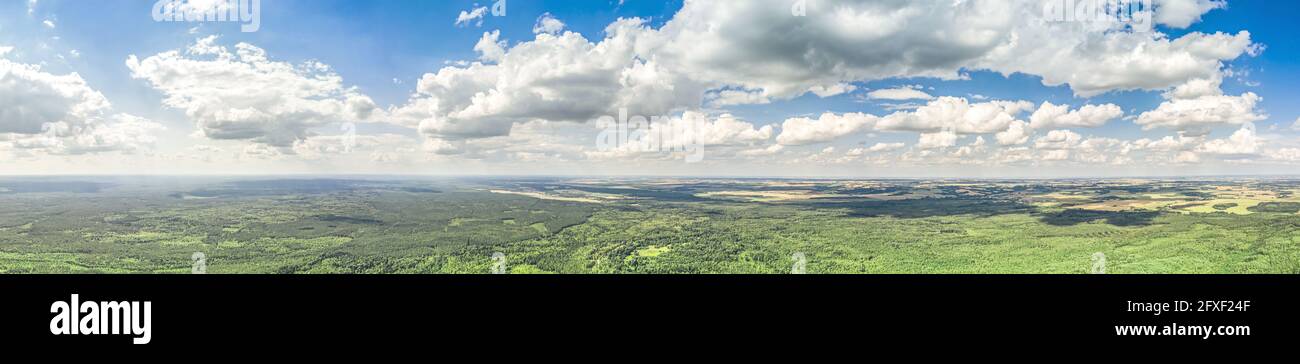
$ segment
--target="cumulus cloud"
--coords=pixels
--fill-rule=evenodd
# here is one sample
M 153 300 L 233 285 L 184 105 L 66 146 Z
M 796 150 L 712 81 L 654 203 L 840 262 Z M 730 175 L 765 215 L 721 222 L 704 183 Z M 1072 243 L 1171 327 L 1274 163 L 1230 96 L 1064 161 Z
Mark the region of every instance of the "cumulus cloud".
M 141 59 L 132 54 L 125 62 L 134 78 L 143 80 L 164 95 L 163 105 L 184 111 L 206 137 L 214 139 L 247 140 L 285 149 L 310 136 L 310 129 L 340 122 L 365 121 L 381 112 L 370 98 L 362 94 L 354 87 L 345 87 L 341 78 L 326 65 L 312 60 L 298 65 L 271 60 L 265 50 L 246 43 L 238 43 L 233 51 L 216 43 L 216 36 L 199 39 L 185 51 L 174 50 Z
M 897 88 L 873 90 L 867 93 L 867 98 L 875 100 L 929 100 L 935 98 L 929 94 L 914 87 L 901 87 Z
M 486 34 L 475 47 L 486 64 L 466 64 L 427 74 L 421 80 L 438 80 L 442 84 L 421 88 L 408 104 L 392 109 L 395 123 L 418 126 L 427 136 L 451 140 L 507 135 L 511 127 L 530 120 L 585 121 L 626 107 L 635 114 L 655 115 L 701 107 L 706 100 L 713 106 L 767 103 L 808 94 L 827 97 L 854 91 L 854 83 L 893 78 L 930 77 L 961 80 L 969 70 L 988 70 L 1005 74 L 1022 73 L 1041 77 L 1045 85 L 1068 85 L 1077 95 L 1088 96 L 1118 90 L 1166 90 L 1194 79 L 1210 79 L 1219 75 L 1223 62 L 1259 51 L 1247 31 L 1235 34 L 1190 32 L 1174 39 L 1160 32 L 1136 33 L 1109 26 L 1043 21 L 1041 3 L 1027 0 L 917 1 L 885 1 L 824 0 L 804 17 L 790 16 L 787 2 L 779 0 L 750 1 L 689 1 L 660 28 L 648 27 L 644 18 L 621 19 L 607 26 L 604 39 L 592 41 L 575 32 L 561 33 L 562 23 L 544 14 L 535 25 L 535 38 L 506 49 L 496 32 Z M 1007 105 L 968 104 L 973 114 L 952 123 L 960 134 L 1004 132 L 1015 118 Z M 885 123 L 886 129 L 937 132 L 944 122 L 900 113 Z M 915 88 L 872 91 L 880 99 L 918 99 L 960 108 L 955 98 L 935 98 Z M 1094 111 L 1103 115 L 1113 111 L 1105 105 L 1055 117 L 1065 123 L 1043 127 L 1075 126 L 1070 123 L 1096 123 Z M 465 12 L 464 23 L 481 17 L 487 10 Z M 946 110 L 915 110 L 916 116 Z M 980 112 L 1004 109 L 986 116 Z
M 593 159 L 602 159 L 632 157 L 644 155 L 670 156 L 664 151 L 678 151 L 691 152 L 697 148 L 716 147 L 737 147 L 752 146 L 770 140 L 774 133 L 773 127 L 769 125 L 758 127 L 727 114 L 712 118 L 703 113 L 687 111 L 679 117 L 653 120 L 647 120 L 647 125 L 636 132 L 627 143 L 620 144 L 616 143 L 606 150 L 586 151 L 586 157 Z M 599 125 L 604 128 L 609 125 Z
M 936 99 L 912 111 L 900 111 L 882 118 L 877 124 L 877 130 L 888 131 L 909 131 L 931 133 L 946 129 L 962 134 L 974 134 L 995 133 L 1007 130 L 1020 113 L 1033 108 L 1033 104 L 1023 101 L 994 101 L 978 103 L 971 103 L 964 98 L 944 96 Z
M 995 101 L 972 103 L 963 98 L 951 97 L 941 97 L 908 111 L 899 111 L 883 117 L 861 113 L 848 113 L 844 114 L 824 113 L 816 119 L 802 117 L 787 119 L 782 125 L 782 133 L 776 138 L 779 144 L 790 146 L 829 142 L 851 134 L 870 131 L 894 131 L 921 133 L 926 147 L 945 147 L 954 146 L 955 139 L 950 140 L 949 135 L 980 134 L 997 134 L 997 140 L 1004 145 L 1024 143 L 1030 133 L 1025 122 L 1017 119 L 1017 115 L 1033 108 L 1033 104 L 1023 101 Z
M 1201 133 L 1214 126 L 1231 125 L 1238 125 L 1266 119 L 1267 115 L 1259 113 L 1254 109 L 1263 98 L 1252 92 L 1247 92 L 1239 96 L 1223 95 L 1208 95 L 1185 99 L 1174 99 L 1163 102 L 1156 109 L 1141 113 L 1134 122 L 1147 130 L 1160 128 Z
M 1049 102 L 1045 102 L 1030 116 L 1030 128 L 1037 129 L 1066 128 L 1072 127 L 1093 128 L 1102 126 L 1110 121 L 1123 116 L 1125 112 L 1118 106 L 1113 104 L 1095 105 L 1086 105 L 1076 110 L 1071 111 L 1068 105 L 1055 105 Z
M 920 134 L 916 147 L 920 149 L 941 149 L 955 146 L 959 136 L 954 132 L 950 130 L 946 130 L 933 133 L 924 133 Z
M 710 101 L 710 104 L 716 107 L 735 105 L 762 104 L 767 104 L 772 101 L 759 90 L 717 90 L 710 93 L 707 97 Z
M 1255 126 L 1251 123 L 1247 123 L 1229 137 L 1225 139 L 1217 139 L 1208 141 L 1199 147 L 1197 151 L 1203 153 L 1222 155 L 1252 155 L 1258 153 L 1262 141 L 1256 134 Z
M 879 118 L 872 115 L 860 113 L 852 113 L 837 115 L 833 113 L 824 113 L 817 120 L 806 118 L 792 118 L 783 122 L 780 134 L 777 138 L 777 142 L 782 145 L 793 146 L 829 142 L 844 136 L 872 129 Z
M 62 155 L 76 155 L 111 152 L 134 153 L 152 150 L 157 140 L 156 132 L 165 129 L 162 125 L 147 119 L 127 114 L 116 114 L 102 121 L 93 122 L 77 127 L 71 127 L 63 123 L 53 124 L 51 129 L 45 134 L 17 140 L 15 144 L 19 147 L 37 147 L 51 154 Z
M 985 163 L 1062 162 L 1127 163 L 1150 154 L 1166 162 L 1259 155 L 1267 146 L 1250 123 L 1265 119 L 1257 94 L 1225 95 L 1221 89 L 1223 77 L 1233 77 L 1224 63 L 1261 52 L 1249 33 L 1133 32 L 1113 25 L 1044 21 L 1039 0 L 817 1 L 805 17 L 790 16 L 787 0 L 689 1 L 657 29 L 649 19 L 618 19 L 590 40 L 547 12 L 536 19 L 529 39 L 502 39 L 501 31 L 484 32 L 473 47 L 475 58 L 450 62 L 421 76 L 407 102 L 382 109 L 325 65 L 314 61 L 295 64 L 274 60 L 262 49 L 244 42 L 228 48 L 209 36 L 185 48 L 126 60 L 131 75 L 162 93 L 164 106 L 183 111 L 205 138 L 254 142 L 231 151 L 247 158 L 273 158 L 294 154 L 309 160 L 347 151 L 342 137 L 314 133 L 341 122 L 389 122 L 417 131 L 423 138 L 400 141 L 397 135 L 357 136 L 363 157 L 382 162 L 401 160 L 400 154 L 423 149 L 432 158 L 510 159 L 531 162 L 578 158 L 647 157 L 633 147 L 592 152 L 588 137 L 565 140 L 538 128 L 565 125 L 590 133 L 588 122 L 610 115 L 666 116 L 656 130 L 683 128 L 695 131 L 687 137 L 672 133 L 652 137 L 660 145 L 703 144 L 717 149 L 713 156 L 767 157 L 797 155 L 811 145 L 874 132 L 904 132 L 918 140 L 910 151 L 905 143 L 878 143 L 830 155 L 834 148 L 824 149 L 818 158 L 875 156 L 932 162 Z M 0 146 L 65 154 L 147 150 L 161 124 L 112 112 L 107 100 L 76 74 L 54 75 L 2 58 L 11 49 L 0 49 Z M 1076 96 L 1088 97 L 1121 90 L 1160 92 L 1166 100 L 1154 109 L 1129 118 L 1145 130 L 1170 129 L 1176 136 L 1134 140 L 1087 138 L 1069 129 L 1102 127 L 1126 114 L 1115 104 L 1064 105 L 942 96 L 916 85 L 856 92 L 859 86 L 877 80 L 923 78 L 960 81 L 979 71 L 1036 76 L 1044 85 L 1068 87 Z M 758 126 L 723 113 L 728 110 L 690 111 L 702 107 L 766 104 L 808 95 L 824 98 L 852 93 L 856 98 L 901 102 L 882 104 L 887 114 L 835 113 L 788 118 L 777 125 Z M 1155 21 L 1169 28 L 1186 28 L 1225 3 L 1217 0 L 1157 0 Z M 489 10 L 478 6 L 460 13 L 455 26 L 481 26 Z M 1222 126 L 1243 126 L 1228 138 L 1207 140 L 1210 130 Z M 400 150 L 382 146 L 404 144 Z
M 771 139 L 774 133 L 772 125 L 758 127 L 728 114 L 724 114 L 711 120 L 707 115 L 697 112 L 687 112 L 678 118 L 671 118 L 667 124 L 658 124 L 652 125 L 652 133 L 658 128 L 688 131 L 685 135 L 677 134 L 677 138 L 686 138 L 669 141 L 668 145 L 681 145 L 689 141 L 704 146 L 749 145 Z M 659 135 L 672 135 L 666 132 Z
M 1222 82 L 1222 75 L 1215 75 L 1209 78 L 1203 78 L 1193 79 L 1163 94 L 1166 99 L 1194 99 L 1206 96 L 1214 96 L 1222 94 L 1221 86 Z
M 506 41 L 499 40 L 500 34 L 500 30 L 495 30 L 491 32 L 485 32 L 473 49 L 480 54 L 479 58 L 484 61 L 489 62 L 498 62 L 505 54 Z
M 333 155 L 339 155 L 367 151 L 374 153 L 383 153 L 378 149 L 411 144 L 411 138 L 405 136 L 394 134 L 360 135 L 348 135 L 323 135 L 313 136 L 295 142 L 292 147 L 293 154 L 303 159 L 312 160 L 319 159 Z
M 565 28 L 565 24 L 556 18 L 548 12 L 540 16 L 537 20 L 533 28 L 533 33 L 540 33 L 557 34 Z
M 688 2 L 665 26 L 645 36 L 646 51 L 673 69 L 687 71 L 700 81 L 737 84 L 746 88 L 763 90 L 768 97 L 781 98 L 795 97 L 815 87 L 849 82 L 912 77 L 963 78 L 962 70 L 989 70 L 1006 74 L 1021 73 L 1042 76 L 1046 85 L 1069 85 L 1078 95 L 1089 96 L 1115 90 L 1162 90 L 1192 79 L 1218 74 L 1222 62 L 1254 51 L 1249 33 L 1227 34 L 1190 33 L 1173 40 L 1161 32 L 1135 33 L 1104 25 L 1086 26 L 1075 23 L 1043 21 L 1041 2 L 996 0 L 884 2 L 874 1 L 829 0 L 819 2 L 816 10 L 803 17 L 790 17 L 787 2 L 773 0 L 732 2 Z
M 4 58 L 0 58 L 0 148 L 58 155 L 76 155 L 109 152 L 134 153 L 152 148 L 156 139 L 154 133 L 163 128 L 159 123 L 127 114 L 114 114 L 110 103 L 100 92 L 90 87 L 78 73 L 56 75 L 43 71 L 40 66 L 18 63 Z
M 882 152 L 886 152 L 893 151 L 901 149 L 905 147 L 905 143 L 878 143 L 866 149 L 867 151 L 875 153 Z
M 496 64 L 476 63 L 464 66 L 448 67 L 421 77 L 416 93 L 408 103 L 391 110 L 392 121 L 401 125 L 416 126 L 427 137 L 448 140 L 486 138 L 508 135 L 514 125 L 535 120 L 585 122 L 625 110 L 631 115 L 665 115 L 688 104 L 695 108 L 701 105 L 706 88 L 671 72 L 654 61 L 636 56 L 637 35 L 646 31 L 641 19 L 623 19 L 606 28 L 607 39 L 593 43 L 574 31 L 559 35 L 539 33 L 534 40 L 517 44 L 495 58 Z
M 830 97 L 851 92 L 857 89 L 857 86 L 845 82 L 836 83 L 827 85 L 815 85 L 809 88 L 807 91 L 823 98 Z
M 57 75 L 45 72 L 37 65 L 17 63 L 0 57 L 0 133 L 37 134 L 43 132 L 48 124 L 63 123 L 73 127 L 84 125 L 86 121 L 103 116 L 111 109 L 110 103 L 100 92 L 92 89 L 80 75 L 76 73 Z
M 1034 145 L 1036 149 L 1057 150 L 1061 150 L 1072 149 L 1077 146 L 1082 140 L 1082 135 L 1069 130 L 1054 130 L 1041 137 L 1035 139 Z
M 738 155 L 748 157 L 759 157 L 776 155 L 785 149 L 785 147 L 779 144 L 774 144 L 764 148 L 759 148 L 744 150 L 737 153 Z
M 464 26 L 472 23 L 476 26 L 481 26 L 484 18 L 488 11 L 488 7 L 477 7 L 467 11 L 461 11 L 455 21 L 454 25 L 459 26 Z
M 1179 153 L 1174 157 L 1173 162 L 1181 164 L 1190 164 L 1199 163 L 1201 160 L 1198 154 L 1190 151 L 1184 151 Z
M 1300 148 L 1281 148 L 1268 153 L 1268 158 L 1275 161 L 1292 162 L 1300 162 Z
M 1154 19 L 1157 23 L 1180 29 L 1186 28 L 1192 24 L 1200 21 L 1202 15 L 1212 10 L 1220 8 L 1226 8 L 1227 4 L 1225 0 L 1156 0 Z
M 1029 140 L 1031 132 L 1028 123 L 1017 120 L 1008 125 L 1007 129 L 995 134 L 995 138 L 1001 146 L 1025 144 Z
M 1133 144 L 1136 149 L 1141 150 L 1164 152 L 1168 152 L 1185 151 L 1194 149 L 1204 141 L 1204 137 L 1193 137 L 1185 135 L 1179 135 L 1178 137 L 1168 136 L 1158 139 L 1143 138 L 1136 140 Z

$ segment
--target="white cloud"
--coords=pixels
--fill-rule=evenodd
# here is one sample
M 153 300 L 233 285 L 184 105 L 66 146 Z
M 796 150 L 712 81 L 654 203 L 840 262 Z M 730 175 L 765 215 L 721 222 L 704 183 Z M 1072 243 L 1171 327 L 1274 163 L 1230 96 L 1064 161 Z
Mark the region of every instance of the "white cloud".
M 1177 154 L 1177 155 L 1173 160 L 1173 162 L 1183 164 L 1190 164 L 1199 163 L 1201 160 L 1198 154 L 1188 151 L 1184 151 Z
M 655 127 L 670 128 L 677 130 L 685 130 L 690 133 L 682 137 L 690 138 L 692 142 L 704 146 L 717 146 L 748 145 L 766 141 L 771 139 L 774 133 L 773 127 L 769 125 L 757 127 L 750 123 L 742 121 L 729 114 L 725 114 L 711 120 L 704 114 L 696 112 L 686 112 L 679 118 L 671 118 L 669 124 Z M 686 142 L 685 140 L 678 141 L 674 140 L 669 145 L 676 145 Z M 666 135 L 670 133 L 660 133 Z
M 1202 132 L 1211 127 L 1226 125 L 1237 125 L 1267 119 L 1266 115 L 1258 113 L 1254 108 L 1263 99 L 1251 91 L 1238 96 L 1222 95 L 1209 95 L 1188 99 L 1174 99 L 1163 102 L 1156 109 L 1145 112 L 1138 116 L 1134 123 L 1142 126 L 1144 130 L 1163 128 L 1181 131 Z
M 995 138 L 999 144 L 1004 146 L 1013 145 L 1018 145 L 1026 143 L 1030 137 L 1031 131 L 1027 122 L 1017 120 L 1011 123 L 1006 130 L 995 134 Z
M 459 26 L 464 26 L 473 23 L 477 26 L 481 26 L 484 18 L 488 11 L 488 7 L 478 7 L 468 11 L 461 11 L 457 17 L 454 25 Z
M 244 147 L 240 155 L 240 158 L 262 159 L 270 159 L 277 158 L 282 156 L 281 148 L 277 148 L 263 144 L 250 144 Z
M 1269 159 L 1278 161 L 1291 162 L 1300 162 L 1300 148 L 1281 148 L 1268 153 Z
M 359 136 L 357 158 L 379 162 L 407 162 L 402 153 L 428 152 L 426 159 L 541 162 L 590 158 L 658 158 L 632 149 L 591 151 L 591 119 L 617 115 L 668 116 L 663 127 L 691 127 L 691 138 L 662 137 L 661 144 L 697 142 L 710 146 L 709 158 L 773 157 L 784 163 L 843 161 L 845 157 L 891 162 L 982 164 L 1055 162 L 1106 163 L 1191 162 L 1263 155 L 1278 148 L 1246 126 L 1224 139 L 1208 139 L 1209 131 L 1266 119 L 1257 94 L 1224 95 L 1221 80 L 1242 71 L 1225 68 L 1224 63 L 1262 51 L 1247 32 L 1209 34 L 1196 31 L 1135 33 L 1107 25 L 1042 21 L 1039 0 L 938 0 L 892 1 L 816 0 L 806 17 L 790 17 L 788 0 L 689 1 L 666 22 L 634 18 L 617 20 L 595 39 L 567 30 L 566 25 L 547 12 L 536 19 L 530 39 L 506 41 L 499 30 L 484 32 L 474 45 L 475 59 L 451 60 L 421 76 L 408 102 L 382 109 L 319 61 L 292 64 L 271 59 L 263 49 L 244 43 L 227 48 L 206 37 L 183 49 L 127 59 L 129 71 L 164 96 L 163 105 L 183 112 L 205 138 L 253 141 L 252 145 L 216 142 L 243 158 L 278 158 L 291 155 L 310 160 L 340 152 L 343 140 L 330 133 L 338 122 L 390 122 L 420 133 L 419 140 L 395 135 Z M 20 149 L 60 154 L 148 150 L 162 125 L 113 112 L 105 99 L 76 74 L 54 75 L 3 59 L 13 48 L 0 49 L 0 154 Z M 1129 110 L 1128 118 L 1147 130 L 1162 128 L 1177 132 L 1131 141 L 1083 136 L 1069 129 L 1101 127 L 1127 114 L 1116 104 L 1057 105 L 1050 102 L 994 101 L 974 93 L 967 98 L 944 96 L 991 90 L 944 90 L 909 85 L 857 93 L 859 86 L 880 80 L 922 78 L 960 80 L 982 71 L 1038 77 L 1044 85 L 1064 85 L 1079 97 L 1123 90 L 1161 92 L 1166 101 L 1150 111 Z M 758 126 L 712 109 L 705 113 L 691 110 L 778 102 L 810 94 L 825 98 L 850 93 L 856 101 L 875 100 L 888 114 L 834 113 L 788 118 L 778 125 Z M 1157 22 L 1171 28 L 1186 28 L 1224 2 L 1207 0 L 1158 0 Z M 793 148 L 860 136 L 875 138 L 874 133 L 904 132 L 918 142 L 865 144 L 857 148 Z M 476 6 L 458 15 L 455 26 L 481 26 L 489 8 Z
M 907 144 L 901 143 L 874 143 L 871 147 L 863 148 L 854 148 L 848 152 L 848 156 L 859 156 L 866 155 L 866 153 L 880 153 L 897 151 L 897 149 L 901 149 L 907 147 Z
M 1001 144 L 1021 144 L 1028 137 L 1027 124 L 1017 119 L 1017 115 L 1033 108 L 1033 104 L 1027 102 L 995 101 L 971 104 L 964 98 L 950 97 L 940 97 L 910 111 L 901 111 L 882 117 L 860 113 L 835 114 L 825 113 L 815 120 L 803 117 L 787 119 L 782 126 L 782 131 L 776 140 L 782 145 L 801 145 L 828 142 L 850 134 L 868 131 L 908 131 L 931 135 L 925 137 L 931 147 L 946 144 L 947 136 L 944 131 L 954 134 L 984 134 L 999 133 L 998 139 Z
M 485 32 L 473 49 L 480 54 L 479 58 L 484 61 L 489 62 L 499 62 L 505 54 L 506 42 L 499 40 L 500 32 L 498 29 L 491 32 Z
M 533 33 L 546 33 L 555 35 L 561 32 L 565 28 L 565 24 L 556 18 L 548 12 L 540 16 L 537 20 L 533 28 Z
M 422 76 L 416 94 L 407 104 L 392 110 L 393 122 L 403 125 L 418 125 L 421 132 L 428 137 L 447 139 L 485 138 L 508 135 L 514 125 L 535 120 L 584 122 L 603 116 L 616 115 L 625 108 L 630 115 L 661 116 L 687 105 L 694 107 L 701 105 L 706 88 L 671 72 L 652 60 L 636 57 L 637 36 L 645 31 L 641 19 L 623 19 L 606 28 L 608 38 L 594 44 L 575 31 L 560 35 L 538 33 L 534 40 L 517 44 L 499 56 L 495 64 L 475 64 L 447 68 Z
M 764 148 L 760 148 L 745 150 L 741 151 L 737 154 L 741 156 L 752 157 L 770 156 L 775 155 L 781 152 L 785 147 L 779 144 L 774 144 Z
M 866 149 L 872 153 L 895 151 L 901 149 L 905 147 L 905 143 L 878 143 Z
M 773 135 L 773 127 L 769 125 L 758 127 L 726 114 L 713 118 L 698 112 L 686 112 L 679 117 L 650 121 L 648 127 L 632 141 L 619 145 L 614 145 L 608 150 L 589 151 L 585 153 L 588 158 L 595 159 L 625 158 L 641 155 L 670 156 L 664 151 L 692 151 L 696 148 L 715 147 L 734 147 L 751 146 L 769 141 Z M 746 155 L 759 155 L 756 151 Z M 780 149 L 772 150 L 773 154 Z
M 1030 116 L 1030 128 L 1037 129 L 1066 128 L 1072 127 L 1093 128 L 1102 126 L 1110 121 L 1123 116 L 1125 112 L 1118 106 L 1113 104 L 1095 105 L 1086 105 L 1074 111 L 1069 110 L 1069 105 L 1055 105 L 1049 102 L 1043 102 L 1039 109 Z
M 1046 161 L 1062 161 L 1069 160 L 1071 155 L 1071 150 L 1049 150 L 1042 154 L 1041 160 Z
M 1199 98 L 1203 96 L 1213 96 L 1222 95 L 1221 85 L 1222 81 L 1222 75 L 1216 74 L 1209 78 L 1201 78 L 1193 79 L 1165 93 L 1164 96 L 1167 99 L 1192 99 Z
M 1089 96 L 1116 90 L 1162 90 L 1195 78 L 1207 78 L 1219 72 L 1223 62 L 1257 50 L 1246 31 L 1234 35 L 1191 32 L 1173 40 L 1160 32 L 1138 33 L 1119 31 L 1120 25 L 1088 25 L 1042 21 L 1042 2 L 1001 0 L 880 2 L 824 0 L 804 17 L 789 17 L 788 2 L 776 0 L 689 2 L 661 29 L 646 32 L 640 53 L 705 83 L 718 83 L 765 91 L 765 95 L 779 99 L 799 96 L 814 87 L 891 78 L 929 77 L 961 79 L 965 70 L 989 70 L 1006 74 L 1020 73 L 1041 76 L 1045 85 L 1069 85 L 1078 95 Z
M 958 149 L 951 154 L 952 157 L 961 158 L 972 158 L 977 155 L 985 152 L 987 143 L 983 136 L 978 136 L 975 141 Z
M 1216 139 L 1205 142 L 1197 151 L 1203 153 L 1223 155 L 1250 155 L 1258 153 L 1262 141 L 1256 134 L 1255 125 L 1248 122 L 1226 139 Z
M 837 115 L 832 113 L 824 113 L 816 120 L 805 118 L 791 118 L 783 122 L 780 135 L 776 138 L 779 144 L 788 146 L 801 145 L 829 142 L 844 136 L 873 129 L 875 123 L 879 118 L 873 115 L 858 113 L 853 113 Z
M 126 114 L 115 114 L 105 122 L 88 124 L 80 130 L 74 130 L 58 141 L 57 146 L 48 151 L 53 154 L 77 155 L 94 153 L 113 152 L 135 153 L 143 151 L 152 150 L 157 140 L 156 132 L 165 129 L 162 125 L 147 119 Z
M 233 52 L 217 44 L 214 36 L 200 39 L 185 51 L 172 50 L 141 59 L 132 54 L 125 62 L 133 77 L 144 80 L 155 89 L 163 93 L 165 106 L 183 110 L 207 138 L 245 140 L 285 148 L 310 136 L 310 129 L 336 123 L 352 121 L 366 121 L 379 112 L 373 102 L 354 88 L 344 87 L 342 78 L 324 64 L 312 61 L 297 65 L 271 60 L 263 49 L 246 43 L 239 43 Z
M 111 105 L 101 93 L 91 88 L 79 74 L 56 75 L 44 72 L 40 66 L 17 63 L 0 57 L 0 133 L 37 134 L 42 132 L 47 124 L 62 123 L 74 128 L 85 125 L 86 121 L 102 117 L 109 112 Z
M 1123 140 L 1108 138 L 1094 138 L 1086 139 L 1073 149 L 1076 151 L 1073 155 L 1074 159 L 1086 163 L 1120 165 L 1132 162 L 1132 160 L 1129 156 L 1133 149 L 1131 143 Z
M 1199 78 L 1210 78 L 1220 73 L 1223 61 L 1235 59 L 1244 54 L 1256 55 L 1260 47 L 1251 41 L 1250 33 L 1245 31 L 1235 34 L 1193 32 L 1172 40 L 1159 32 L 1145 33 L 1109 32 L 1105 33 L 1080 32 L 1077 25 L 1064 26 L 1059 23 L 1050 23 L 1050 29 L 1025 29 L 1015 43 L 1004 46 L 990 54 L 1000 55 L 984 60 L 985 68 L 1005 74 L 1020 73 L 1042 76 L 1044 86 L 1069 85 L 1077 96 L 1088 97 L 1119 90 L 1162 90 Z
M 1154 19 L 1157 23 L 1180 29 L 1189 27 L 1192 24 L 1200 21 L 1202 15 L 1212 10 L 1222 8 L 1226 8 L 1227 4 L 1225 0 L 1156 0 Z
M 1086 96 L 1117 90 L 1165 90 L 1197 80 L 1219 76 L 1223 61 L 1259 51 L 1247 31 L 1234 34 L 1192 32 L 1173 39 L 1161 32 L 1133 33 L 1112 27 L 1042 21 L 1041 2 L 1000 0 L 885 2 L 824 0 L 806 17 L 789 17 L 788 4 L 779 0 L 735 2 L 690 1 L 659 29 L 650 28 L 644 19 L 621 19 L 607 26 L 604 39 L 594 42 L 575 32 L 561 33 L 541 16 L 534 39 L 506 49 L 497 32 L 485 34 L 475 47 L 486 64 L 457 65 L 424 75 L 416 95 L 407 104 L 390 110 L 395 123 L 417 127 L 426 137 L 450 140 L 508 135 L 513 126 L 533 120 L 585 121 L 626 108 L 634 115 L 661 115 L 700 107 L 766 103 L 812 93 L 825 98 L 855 90 L 854 83 L 891 78 L 931 77 L 960 80 L 971 69 L 1041 76 L 1045 85 L 1069 85 L 1076 94 Z M 1021 112 L 1033 110 L 1032 103 L 997 101 L 972 104 L 963 98 L 941 97 L 914 88 L 872 91 L 879 99 L 929 99 L 928 104 L 881 118 L 876 130 L 934 133 L 946 127 L 959 134 L 1003 134 L 998 143 L 1022 142 L 1029 134 L 1023 130 L 1010 131 Z M 1039 128 L 1082 127 L 1105 122 L 1115 107 L 1103 104 L 1040 117 Z M 480 19 L 486 10 L 465 12 L 465 19 Z M 820 137 L 802 141 L 792 133 L 785 140 L 795 143 L 816 142 Z
M 45 27 L 49 29 L 53 29 L 56 28 L 56 24 L 51 20 L 44 20 L 42 23 Z
M 291 149 L 295 155 L 302 159 L 313 160 L 333 155 L 338 155 L 368 151 L 373 152 L 381 152 L 380 148 L 398 146 L 410 143 L 412 139 L 405 136 L 394 134 L 380 134 L 376 135 L 324 135 L 312 136 L 302 140 L 295 141 Z
M 857 86 L 847 83 L 842 82 L 828 85 L 816 85 L 809 87 L 808 91 L 820 97 L 825 98 L 851 92 L 857 89 Z
M 924 133 L 920 134 L 916 147 L 920 149 L 940 149 L 955 146 L 959 137 L 954 131 L 947 130 L 931 133 Z
M 75 155 L 110 152 L 134 153 L 152 148 L 155 141 L 155 132 L 164 128 L 159 124 L 143 118 L 125 114 L 112 114 L 111 104 L 100 92 L 91 88 L 78 73 L 57 75 L 45 72 L 37 65 L 23 64 L 0 58 L 0 149 L 19 150 L 57 155 Z M 0 51 L 0 56 L 6 53 L 8 49 Z
M 754 90 L 718 90 L 712 92 L 706 97 L 710 99 L 710 104 L 716 107 L 735 105 L 769 104 L 772 101 L 760 91 Z
M 898 88 L 873 90 L 867 93 L 867 98 L 875 100 L 929 100 L 935 98 L 929 94 L 914 87 L 900 87 Z
M 932 133 L 940 130 L 949 129 L 962 134 L 977 134 L 1002 132 L 1008 129 L 1018 114 L 1033 108 L 1033 104 L 1027 102 L 993 101 L 973 104 L 962 98 L 944 96 L 931 101 L 926 105 L 911 111 L 898 112 L 882 118 L 877 124 L 877 130 L 888 131 L 910 131 Z
M 1061 150 L 1072 149 L 1078 146 L 1082 139 L 1082 135 L 1069 130 L 1052 130 L 1045 135 L 1036 139 L 1034 145 L 1035 149 L 1046 150 Z
M 1133 145 L 1136 149 L 1152 151 L 1165 152 L 1184 151 L 1194 149 L 1204 141 L 1204 137 L 1191 137 L 1184 135 L 1180 135 L 1176 138 L 1169 135 L 1159 139 L 1154 139 L 1144 138 L 1134 141 Z

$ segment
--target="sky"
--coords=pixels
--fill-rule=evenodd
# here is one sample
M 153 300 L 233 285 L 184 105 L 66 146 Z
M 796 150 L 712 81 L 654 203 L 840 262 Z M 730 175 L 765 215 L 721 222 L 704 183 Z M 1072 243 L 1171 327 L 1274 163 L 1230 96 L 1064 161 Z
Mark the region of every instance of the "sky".
M 1300 13 L 1300 2 L 1231 0 L 1131 0 L 1139 5 L 1121 20 L 1062 6 L 1067 0 L 973 0 L 533 1 L 523 0 L 437 1 L 243 0 L 251 6 L 218 0 L 154 1 L 0 0 L 0 175 L 228 175 L 321 174 L 1031 178 L 1300 174 L 1300 46 L 1287 15 Z M 185 19 L 186 13 L 235 12 L 234 20 Z

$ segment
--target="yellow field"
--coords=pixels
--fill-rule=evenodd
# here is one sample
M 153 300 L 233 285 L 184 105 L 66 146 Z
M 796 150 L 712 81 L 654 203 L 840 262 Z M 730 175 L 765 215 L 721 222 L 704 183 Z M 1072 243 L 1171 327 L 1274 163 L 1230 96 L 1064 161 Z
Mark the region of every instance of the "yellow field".
M 815 194 L 810 191 L 716 191 L 696 194 L 695 196 L 705 198 L 714 198 L 718 197 L 727 198 L 741 198 L 746 199 L 751 202 L 773 202 L 790 201 L 807 200 L 815 198 L 840 197 L 847 197 L 849 196 L 839 195 Z
M 573 202 L 596 203 L 601 203 L 602 201 L 590 198 L 572 197 L 556 196 L 538 192 L 526 192 L 502 190 L 489 190 L 493 193 L 517 195 L 531 197 L 545 200 L 549 200 Z
M 1096 211 L 1120 212 L 1123 211 L 1156 211 L 1171 206 L 1183 203 L 1186 201 L 1178 200 L 1165 200 L 1161 201 L 1155 200 L 1119 200 L 1075 206 L 1071 208 Z
M 1248 215 L 1254 213 L 1247 209 L 1269 201 L 1242 199 L 1217 199 L 1204 202 L 1203 204 L 1197 206 L 1186 208 L 1183 210 L 1195 213 L 1206 213 L 1223 212 L 1241 215 Z M 1214 208 L 1215 205 L 1226 204 L 1235 203 L 1236 206 L 1223 210 L 1218 210 Z
M 1060 200 L 1084 200 L 1094 197 L 1090 195 L 1076 194 L 1069 194 L 1057 192 L 1058 193 L 1052 193 L 1032 196 L 1030 197 L 1036 198 L 1040 198 Z

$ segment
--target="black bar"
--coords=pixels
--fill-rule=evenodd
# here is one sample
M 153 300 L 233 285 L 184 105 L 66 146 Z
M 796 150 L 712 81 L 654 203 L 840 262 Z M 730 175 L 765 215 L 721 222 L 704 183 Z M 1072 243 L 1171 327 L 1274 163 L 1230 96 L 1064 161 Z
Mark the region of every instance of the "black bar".
M 700 276 L 336 275 L 323 276 L 217 275 L 19 275 L 0 277 L 6 339 L 15 348 L 83 346 L 190 350 L 218 345 L 282 347 L 357 348 L 376 346 L 420 350 L 424 343 L 436 342 L 442 347 L 499 342 L 526 345 L 573 342 L 609 343 L 637 339 L 688 341 L 724 337 L 756 343 L 831 342 L 867 340 L 1072 345 L 1093 343 L 1145 345 L 1233 345 L 1288 341 L 1296 337 L 1295 288 L 1300 286 L 1300 275 L 1181 275 L 1167 276 L 1089 275 L 868 275 L 849 276 L 791 275 L 779 276 L 725 275 Z M 51 303 L 68 300 L 74 292 L 83 300 L 152 302 L 151 343 L 134 346 L 126 335 L 57 336 L 50 333 Z M 1185 336 L 1116 336 L 1115 325 L 1249 325 L 1250 336 L 1189 337 Z M 1250 301 L 1244 312 L 1128 312 L 1128 302 L 1170 302 L 1179 301 Z

